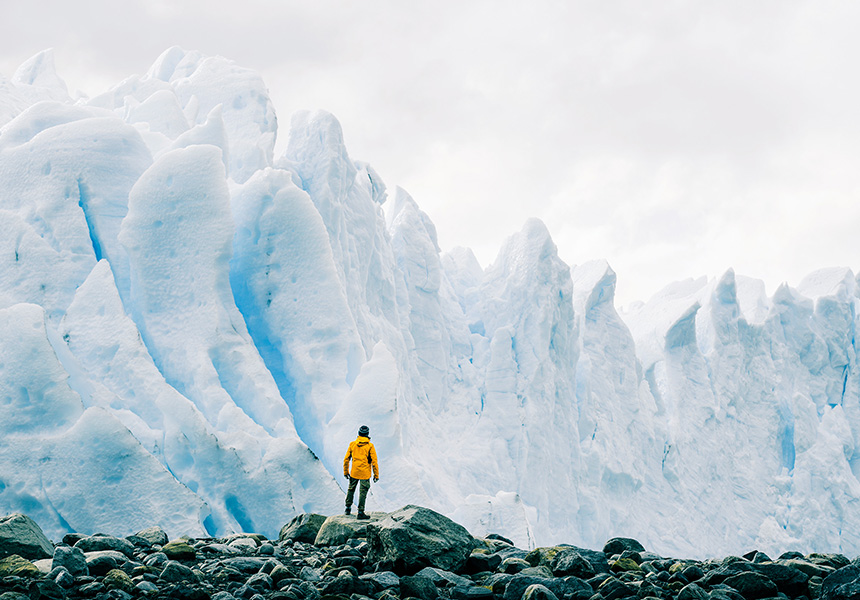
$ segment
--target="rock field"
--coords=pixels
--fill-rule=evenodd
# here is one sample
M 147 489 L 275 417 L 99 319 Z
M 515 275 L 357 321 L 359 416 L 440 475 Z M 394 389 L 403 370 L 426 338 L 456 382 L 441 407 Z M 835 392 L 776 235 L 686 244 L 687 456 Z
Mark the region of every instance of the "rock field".
M 277 541 L 252 533 L 233 534 L 225 538 L 182 538 L 171 540 L 160 527 L 152 527 L 123 538 L 100 533 L 90 535 L 70 534 L 54 545 L 31 518 L 18 514 L 0 519 L 0 600 L 130 600 L 134 599 L 219 600 L 445 600 L 758 600 L 763 599 L 860 600 L 860 559 L 851 560 L 840 554 L 808 554 L 787 552 L 774 559 L 756 551 L 719 560 L 688 560 L 656 556 L 632 538 L 613 538 L 599 551 L 564 545 L 523 550 L 496 534 L 477 540 L 461 526 L 431 510 L 411 505 L 391 513 L 372 513 L 369 521 L 358 521 L 354 516 L 301 514 L 283 527 Z

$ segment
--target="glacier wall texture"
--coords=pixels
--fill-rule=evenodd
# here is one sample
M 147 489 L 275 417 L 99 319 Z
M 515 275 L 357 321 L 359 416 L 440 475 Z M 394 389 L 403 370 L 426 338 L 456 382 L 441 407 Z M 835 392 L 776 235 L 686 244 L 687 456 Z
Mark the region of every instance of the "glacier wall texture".
M 130 77 L 98 97 L 72 102 L 48 52 L 36 56 L 0 84 L 0 512 L 26 511 L 56 539 L 69 530 L 130 532 L 157 523 L 175 535 L 257 531 L 272 535 L 295 513 L 341 511 L 341 455 L 359 424 L 370 424 L 383 475 L 371 493 L 370 505 L 387 511 L 414 502 L 449 513 L 476 534 L 499 531 L 525 547 L 564 541 L 597 548 L 614 535 L 634 536 L 656 552 L 697 556 L 783 550 L 860 552 L 860 391 L 855 334 L 860 287 L 849 269 L 824 269 L 767 297 L 763 283 L 728 272 L 717 279 L 678 282 L 622 315 L 614 308 L 615 273 L 603 260 L 570 267 L 559 258 L 545 225 L 532 219 L 506 241 L 494 263 L 484 270 L 467 248 L 441 253 L 433 223 L 404 189 L 389 191 L 374 168 L 349 157 L 339 122 L 325 111 L 294 114 L 284 154 L 273 155 L 279 125 L 261 77 L 225 59 L 171 47 L 145 75 Z

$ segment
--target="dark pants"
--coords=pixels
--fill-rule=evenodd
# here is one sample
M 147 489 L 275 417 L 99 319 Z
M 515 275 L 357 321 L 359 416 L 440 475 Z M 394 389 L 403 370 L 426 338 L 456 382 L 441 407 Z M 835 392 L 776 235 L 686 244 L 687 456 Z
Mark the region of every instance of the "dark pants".
M 350 477 L 348 489 L 345 504 L 348 509 L 352 506 L 356 487 L 360 482 L 358 506 L 358 512 L 364 514 L 366 497 L 370 486 L 370 479 L 358 479 Z

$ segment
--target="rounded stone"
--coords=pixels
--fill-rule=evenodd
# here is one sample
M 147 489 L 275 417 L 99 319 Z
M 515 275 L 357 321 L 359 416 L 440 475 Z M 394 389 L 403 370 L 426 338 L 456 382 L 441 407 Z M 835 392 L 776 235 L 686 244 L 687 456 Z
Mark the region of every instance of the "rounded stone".
M 326 516 L 313 513 L 307 513 L 296 516 L 287 524 L 282 527 L 279 534 L 279 541 L 283 542 L 288 540 L 306 543 L 313 544 L 322 525 L 326 520 Z
M 611 563 L 610 568 L 613 572 L 620 572 L 641 571 L 641 567 L 631 558 L 619 558 L 619 559 Z
M 160 567 L 167 563 L 169 559 L 165 553 L 161 552 L 157 552 L 148 556 L 144 561 L 144 565 L 149 566 L 156 567 Z
M 183 540 L 174 540 L 163 546 L 162 551 L 167 557 L 173 560 L 194 560 L 196 557 L 196 551 L 192 546 Z
M 523 559 L 514 557 L 508 557 L 501 562 L 498 570 L 503 573 L 510 574 L 515 574 L 520 572 L 527 568 L 531 567 L 530 563 L 529 563 Z
M 532 584 L 523 592 L 522 600 L 558 600 L 557 596 L 545 586 L 540 584 Z
M 130 594 L 134 589 L 135 586 L 128 574 L 120 569 L 113 569 L 106 574 L 103 581 L 104 585 L 109 589 L 118 589 Z
M 641 543 L 634 539 L 630 538 L 616 537 L 618 538 L 612 538 L 605 543 L 603 550 L 604 554 L 609 557 L 616 555 L 620 555 L 626 550 L 627 550 L 639 553 L 646 551 L 645 550 Z
M 458 571 L 465 563 L 472 550 L 476 547 L 477 542 L 465 528 L 439 513 L 423 507 L 410 505 L 388 514 L 383 520 L 367 525 L 367 541 L 369 545 L 367 560 L 371 563 L 382 561 L 395 565 L 394 571 L 411 572 L 420 567 L 429 566 L 451 571 Z
M 170 561 L 166 563 L 159 577 L 162 581 L 174 583 L 182 581 L 194 581 L 196 578 L 192 569 L 176 561 Z
M 126 539 L 103 535 L 84 537 L 75 544 L 75 548 L 79 549 L 85 553 L 99 551 L 115 551 L 120 552 L 129 557 L 133 557 L 135 549 L 133 544 Z
M 54 551 L 52 563 L 52 570 L 59 567 L 63 567 L 74 576 L 89 574 L 85 555 L 81 549 L 67 546 L 57 546 Z
M 0 560 L 0 577 L 14 576 L 19 577 L 40 577 L 42 574 L 34 564 L 26 559 L 18 555 L 12 555 Z
M 150 594 L 154 594 L 158 592 L 158 587 L 153 583 L 149 581 L 141 581 L 135 586 L 139 593 L 148 595 Z
M 134 536 L 145 539 L 152 545 L 158 545 L 163 546 L 168 543 L 169 539 L 166 533 L 158 526 L 154 526 L 140 531 L 134 534 Z

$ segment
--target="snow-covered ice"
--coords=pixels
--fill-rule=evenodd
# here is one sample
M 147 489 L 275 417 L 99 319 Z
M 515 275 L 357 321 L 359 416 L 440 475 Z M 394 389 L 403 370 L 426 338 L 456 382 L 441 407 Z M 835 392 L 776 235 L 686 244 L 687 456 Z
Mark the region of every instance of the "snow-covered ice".
M 56 539 L 67 531 L 127 533 L 157 523 L 174 535 L 256 530 L 272 536 L 296 513 L 342 511 L 341 460 L 359 425 L 368 424 L 380 457 L 382 478 L 370 491 L 372 508 L 393 509 L 409 503 L 428 505 L 459 520 L 475 533 L 501 532 L 525 547 L 565 541 L 592 548 L 617 535 L 636 537 L 656 553 L 697 556 L 783 550 L 860 552 L 860 384 L 855 337 L 860 286 L 849 268 L 822 269 L 768 297 L 761 282 L 736 273 L 672 283 L 650 300 L 619 315 L 614 303 L 616 275 L 605 260 L 567 266 L 541 221 L 530 220 L 504 244 L 492 265 L 483 270 L 469 249 L 440 250 L 434 224 L 405 189 L 389 190 L 373 167 L 350 157 L 338 119 L 323 111 L 293 114 L 285 153 L 273 156 L 278 122 L 261 77 L 228 60 L 171 47 L 145 75 L 129 77 L 98 97 L 72 101 L 48 51 L 33 57 L 9 79 L 0 77 L 0 512 L 28 512 Z

